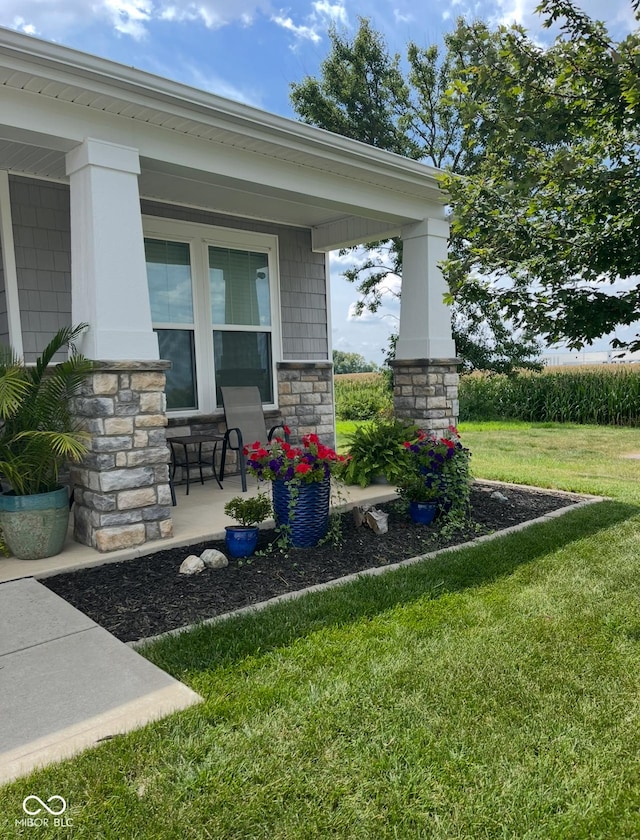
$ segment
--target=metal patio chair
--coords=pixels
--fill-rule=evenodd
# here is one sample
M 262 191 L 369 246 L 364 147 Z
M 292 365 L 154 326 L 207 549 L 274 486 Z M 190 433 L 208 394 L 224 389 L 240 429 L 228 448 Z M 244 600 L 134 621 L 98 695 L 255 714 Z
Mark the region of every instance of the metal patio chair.
M 224 478 L 227 450 L 238 452 L 237 456 L 243 492 L 247 492 L 246 469 L 246 462 L 243 452 L 243 447 L 256 441 L 269 442 L 277 429 L 282 429 L 285 440 L 289 439 L 282 422 L 267 429 L 260 393 L 257 386 L 222 386 L 221 391 L 227 429 L 224 435 L 219 476 L 221 483 Z

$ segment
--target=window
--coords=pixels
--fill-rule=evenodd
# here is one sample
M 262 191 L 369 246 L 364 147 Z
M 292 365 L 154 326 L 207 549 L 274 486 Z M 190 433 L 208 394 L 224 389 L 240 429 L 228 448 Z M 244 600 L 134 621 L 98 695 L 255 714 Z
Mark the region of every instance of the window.
M 160 358 L 172 360 L 172 368 L 167 371 L 166 393 L 168 410 L 197 409 L 196 375 L 194 352 L 194 324 L 190 249 L 188 243 L 145 239 L 145 251 L 152 321 L 158 337 Z
M 274 346 L 278 347 L 274 279 L 277 275 L 277 237 L 153 218 L 145 218 L 145 252 L 153 328 L 158 335 L 160 356 L 173 362 L 172 368 L 167 374 L 167 410 L 175 412 L 210 412 L 222 406 L 220 387 L 229 384 L 258 386 L 265 405 L 275 405 L 274 382 Z

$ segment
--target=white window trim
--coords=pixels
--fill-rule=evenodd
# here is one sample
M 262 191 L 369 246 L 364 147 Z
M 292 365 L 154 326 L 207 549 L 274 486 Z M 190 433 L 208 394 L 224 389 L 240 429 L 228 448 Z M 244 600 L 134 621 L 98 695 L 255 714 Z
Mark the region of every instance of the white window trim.
M 194 327 L 196 382 L 198 408 L 168 411 L 168 417 L 183 417 L 200 416 L 222 413 L 215 403 L 215 369 L 212 340 L 212 325 L 208 289 L 208 246 L 264 251 L 268 255 L 270 290 L 271 324 L 267 331 L 271 331 L 272 376 L 274 402 L 264 405 L 265 410 L 278 409 L 277 364 L 282 358 L 279 253 L 279 241 L 277 235 L 267 234 L 143 215 L 143 233 L 145 238 L 157 238 L 189 244 L 191 257 L 192 295 L 194 311 Z M 162 324 L 153 323 L 154 328 L 162 328 Z M 170 324 L 170 328 L 179 328 L 180 324 Z M 244 330 L 243 325 L 236 325 L 238 331 Z

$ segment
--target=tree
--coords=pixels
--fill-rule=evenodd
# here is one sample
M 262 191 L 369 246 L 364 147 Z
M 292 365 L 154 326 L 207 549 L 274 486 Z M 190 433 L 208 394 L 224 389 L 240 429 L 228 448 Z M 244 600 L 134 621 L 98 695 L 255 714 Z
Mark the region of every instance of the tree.
M 372 372 L 378 369 L 376 364 L 372 362 L 367 362 L 363 356 L 354 352 L 346 352 L 337 350 L 333 350 L 333 356 L 334 374 L 340 374 L 355 373 Z
M 592 20 L 567 0 L 544 0 L 538 11 L 545 16 L 544 26 L 560 25 L 559 35 L 545 49 L 532 41 L 521 27 L 501 27 L 491 32 L 485 24 L 460 22 L 447 41 L 454 79 L 449 101 L 457 105 L 464 127 L 463 146 L 468 164 L 463 177 L 448 172 L 443 179 L 454 209 L 450 253 L 445 271 L 453 296 L 464 309 L 486 298 L 486 276 L 492 277 L 494 303 L 517 324 L 538 332 L 550 343 L 563 340 L 576 350 L 621 325 L 629 325 L 640 319 L 640 290 L 633 276 L 640 273 L 640 148 L 638 144 L 640 108 L 640 40 L 637 31 L 615 44 L 603 24 Z M 633 350 L 640 349 L 640 335 L 627 344 Z M 614 286 L 621 277 L 629 282 Z
M 403 73 L 399 55 L 390 56 L 383 37 L 373 30 L 366 19 L 360 19 L 360 28 L 351 42 L 334 28 L 330 30 L 331 50 L 321 66 L 321 78 L 306 77 L 301 83 L 291 85 L 291 97 L 294 108 L 304 121 L 361 141 L 455 172 L 465 172 L 479 151 L 464 144 L 459 102 L 447 94 L 453 83 L 452 67 L 457 57 L 447 52 L 443 55 L 437 46 L 422 48 L 411 42 L 407 48 L 407 69 Z M 525 329 L 513 336 L 489 296 L 476 293 L 473 300 L 454 302 L 453 337 L 469 368 L 482 364 L 501 371 L 516 366 L 536 366 L 540 346 Z M 381 306 L 385 279 L 390 272 L 402 276 L 402 241 L 395 239 L 388 242 L 369 243 L 369 254 L 363 264 L 345 272 L 345 277 L 356 285 L 360 298 L 356 305 L 357 315 L 366 310 L 374 312 Z

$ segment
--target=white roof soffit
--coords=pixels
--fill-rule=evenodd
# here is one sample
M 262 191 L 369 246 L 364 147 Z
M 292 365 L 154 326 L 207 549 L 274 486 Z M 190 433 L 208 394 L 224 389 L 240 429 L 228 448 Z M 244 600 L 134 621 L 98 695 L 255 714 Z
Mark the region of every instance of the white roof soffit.
M 132 68 L 0 27 L 0 86 L 24 90 L 47 97 L 135 120 L 195 137 L 311 168 L 396 192 L 430 203 L 444 204 L 445 198 L 436 181 L 438 171 L 434 168 L 338 135 Z

